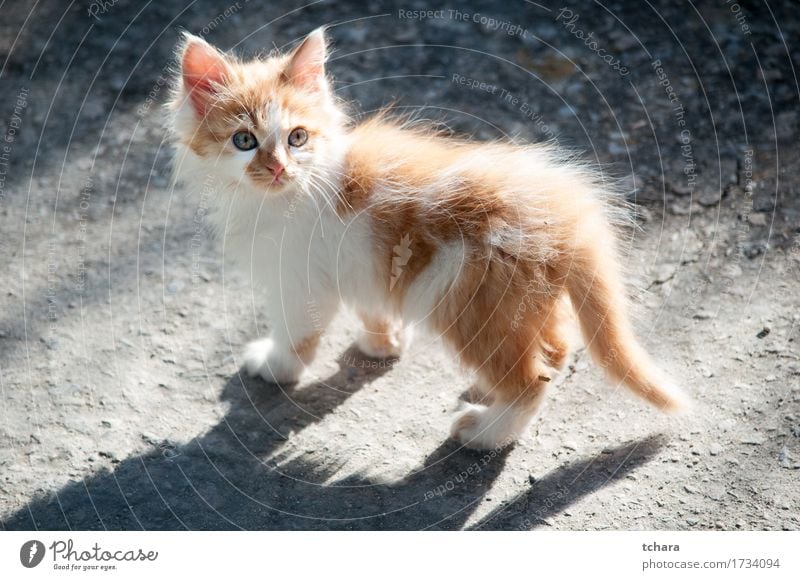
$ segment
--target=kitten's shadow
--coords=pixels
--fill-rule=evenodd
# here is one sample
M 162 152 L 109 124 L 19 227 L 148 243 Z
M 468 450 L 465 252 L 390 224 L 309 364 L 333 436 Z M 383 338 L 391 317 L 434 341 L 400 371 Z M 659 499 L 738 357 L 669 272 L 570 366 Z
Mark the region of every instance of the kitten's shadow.
M 319 450 L 277 463 L 272 458 L 290 435 L 322 420 L 357 391 L 392 368 L 358 363 L 364 358 L 352 347 L 339 358 L 340 370 L 324 380 L 301 387 L 282 387 L 234 375 L 226 384 L 221 397 L 231 404 L 228 413 L 210 431 L 182 445 L 168 441 L 154 442 L 152 451 L 120 461 L 112 472 L 102 472 L 35 499 L 1 523 L 4 529 L 397 529 L 462 529 L 501 473 L 510 449 L 498 452 L 466 451 L 448 440 L 431 453 L 421 467 L 396 484 L 385 484 L 362 475 L 352 475 L 330 486 L 323 483 L 335 472 Z M 661 442 L 654 439 L 635 445 L 636 456 L 603 455 L 556 470 L 529 491 L 476 524 L 492 528 L 525 527 L 526 520 L 535 523 L 646 461 L 657 452 Z M 552 490 L 570 489 L 559 502 L 539 497 L 537 490 Z M 613 474 L 603 479 L 600 475 L 613 469 Z

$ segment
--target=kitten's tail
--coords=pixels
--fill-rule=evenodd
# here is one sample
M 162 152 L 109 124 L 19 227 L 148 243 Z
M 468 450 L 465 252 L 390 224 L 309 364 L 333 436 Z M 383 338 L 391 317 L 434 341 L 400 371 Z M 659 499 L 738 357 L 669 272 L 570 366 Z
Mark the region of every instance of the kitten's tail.
M 590 240 L 575 251 L 566 278 L 567 289 L 578 317 L 584 338 L 595 360 L 602 365 L 610 377 L 625 384 L 631 391 L 663 411 L 673 413 L 688 410 L 690 402 L 680 389 L 673 385 L 654 364 L 636 340 L 627 313 L 626 295 L 615 253 L 613 236 L 606 225 L 595 228 Z

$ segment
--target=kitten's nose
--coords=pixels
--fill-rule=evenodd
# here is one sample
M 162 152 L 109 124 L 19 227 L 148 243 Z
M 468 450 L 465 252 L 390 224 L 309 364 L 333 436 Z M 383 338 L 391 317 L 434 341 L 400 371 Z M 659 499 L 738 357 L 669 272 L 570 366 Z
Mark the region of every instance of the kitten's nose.
M 276 179 L 278 179 L 284 171 L 284 166 L 277 160 L 272 159 L 266 162 L 266 166 L 269 170 L 269 171 L 273 173 Z

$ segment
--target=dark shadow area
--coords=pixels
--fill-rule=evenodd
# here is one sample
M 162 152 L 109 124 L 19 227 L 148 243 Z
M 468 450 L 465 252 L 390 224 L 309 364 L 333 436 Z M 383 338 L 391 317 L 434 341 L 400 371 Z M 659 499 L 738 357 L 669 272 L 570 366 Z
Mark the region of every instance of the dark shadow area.
M 644 439 L 604 451 L 595 457 L 573 462 L 534 482 L 529 491 L 519 495 L 507 504 L 497 508 L 476 525 L 473 529 L 492 530 L 529 530 L 545 525 L 549 525 L 548 518 L 561 512 L 584 496 L 626 476 L 654 458 L 667 443 L 665 435 L 653 435 Z
M 167 441 L 155 442 L 152 452 L 121 461 L 112 472 L 104 472 L 37 499 L 0 524 L 5 530 L 30 530 L 321 529 L 462 529 L 501 473 L 510 450 L 482 452 L 463 449 L 449 440 L 429 455 L 421 467 L 395 484 L 378 483 L 355 474 L 330 485 L 324 484 L 338 469 L 325 463 L 323 450 L 314 449 L 313 459 L 296 458 L 280 463 L 265 458 L 280 448 L 290 432 L 296 432 L 322 420 L 350 397 L 386 371 L 345 365 L 361 356 L 353 347 L 339 359 L 340 371 L 324 380 L 299 388 L 269 384 L 235 375 L 224 386 L 223 398 L 230 403 L 229 412 L 212 430 L 180 447 Z M 657 454 L 663 441 L 655 437 L 556 469 L 509 505 L 503 505 L 476 526 L 492 529 L 527 528 L 637 468 Z M 569 490 L 554 502 L 554 493 Z

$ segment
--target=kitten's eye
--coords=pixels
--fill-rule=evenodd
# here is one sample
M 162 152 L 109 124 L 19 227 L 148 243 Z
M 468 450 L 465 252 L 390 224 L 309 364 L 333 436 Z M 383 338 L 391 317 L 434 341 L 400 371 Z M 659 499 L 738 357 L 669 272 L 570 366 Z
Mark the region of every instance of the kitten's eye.
M 295 147 L 300 147 L 304 145 L 308 139 L 308 134 L 306 130 L 301 127 L 293 129 L 289 136 L 288 141 L 289 145 Z
M 252 150 L 258 146 L 258 142 L 255 136 L 248 131 L 239 131 L 234 134 L 232 138 L 232 142 L 237 149 L 244 151 Z

